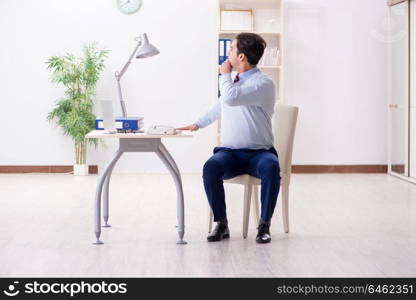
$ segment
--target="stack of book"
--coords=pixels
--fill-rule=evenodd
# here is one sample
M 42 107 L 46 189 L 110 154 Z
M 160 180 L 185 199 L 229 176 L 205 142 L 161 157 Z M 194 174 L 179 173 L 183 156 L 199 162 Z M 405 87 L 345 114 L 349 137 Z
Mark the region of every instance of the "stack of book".
M 266 47 L 264 51 L 263 55 L 258 64 L 259 67 L 276 66 L 278 66 L 280 63 L 280 51 L 278 47 Z

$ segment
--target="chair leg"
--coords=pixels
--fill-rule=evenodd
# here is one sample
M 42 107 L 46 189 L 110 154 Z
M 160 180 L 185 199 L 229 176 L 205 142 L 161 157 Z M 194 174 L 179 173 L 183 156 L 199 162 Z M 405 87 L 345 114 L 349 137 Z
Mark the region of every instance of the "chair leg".
M 250 208 L 252 191 L 253 185 L 244 185 L 244 202 L 243 221 L 243 238 L 246 238 L 247 236 L 249 222 Z
M 253 211 L 254 224 L 258 224 L 260 219 L 259 206 L 259 195 L 258 191 L 259 187 L 257 185 L 253 185 L 253 191 L 254 191 L 253 195 L 252 200 L 254 207 L 253 206 L 254 212 Z
M 211 208 L 208 204 L 208 233 L 211 233 L 212 229 L 213 219 L 213 213 Z
M 288 184 L 282 186 L 282 207 L 283 223 L 284 231 L 285 233 L 289 233 L 289 186 Z

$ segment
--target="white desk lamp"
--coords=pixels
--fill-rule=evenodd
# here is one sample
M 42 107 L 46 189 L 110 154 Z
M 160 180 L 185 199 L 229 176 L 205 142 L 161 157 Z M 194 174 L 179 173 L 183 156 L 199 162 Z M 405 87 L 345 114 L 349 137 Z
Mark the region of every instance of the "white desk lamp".
M 135 54 L 137 59 L 146 58 L 156 55 L 160 53 L 154 45 L 150 44 L 146 33 L 142 33 L 137 37 L 135 39 L 138 43 L 133 52 L 124 66 L 120 72 L 116 72 L 115 75 L 117 81 L 119 98 L 121 106 L 123 118 L 127 118 L 127 112 L 124 100 L 122 94 L 120 83 L 121 77 L 123 76 L 131 62 Z

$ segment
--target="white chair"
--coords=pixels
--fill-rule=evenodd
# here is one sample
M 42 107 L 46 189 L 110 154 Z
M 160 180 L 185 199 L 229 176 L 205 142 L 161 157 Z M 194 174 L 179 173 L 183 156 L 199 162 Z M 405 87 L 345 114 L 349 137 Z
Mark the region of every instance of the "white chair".
M 275 115 L 272 121 L 275 140 L 275 148 L 278 154 L 280 168 L 281 184 L 282 204 L 283 225 L 285 233 L 289 233 L 289 215 L 288 211 L 289 191 L 290 178 L 291 174 L 292 160 L 293 144 L 298 113 L 298 108 L 293 106 L 282 104 L 277 104 Z M 253 216 L 257 225 L 260 217 L 259 208 L 259 202 L 258 189 L 262 181 L 258 178 L 245 174 L 241 175 L 224 181 L 226 183 L 239 184 L 244 185 L 244 200 L 243 223 L 243 238 L 247 238 L 251 200 L 253 198 L 254 206 L 254 212 Z M 213 215 L 211 208 L 209 207 L 209 233 L 212 229 Z

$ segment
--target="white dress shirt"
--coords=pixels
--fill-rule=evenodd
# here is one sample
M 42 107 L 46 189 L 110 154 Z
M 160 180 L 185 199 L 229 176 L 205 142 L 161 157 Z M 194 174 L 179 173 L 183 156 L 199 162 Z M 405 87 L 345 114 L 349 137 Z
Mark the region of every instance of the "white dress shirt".
M 233 149 L 268 149 L 273 146 L 274 140 L 272 129 L 271 119 L 274 112 L 275 100 L 275 84 L 271 78 L 255 67 L 245 72 L 239 73 L 239 81 L 233 83 L 230 72 L 221 75 L 219 81 L 220 91 L 221 95 L 218 102 L 212 106 L 210 110 L 195 123 L 202 129 L 221 118 L 221 146 Z

